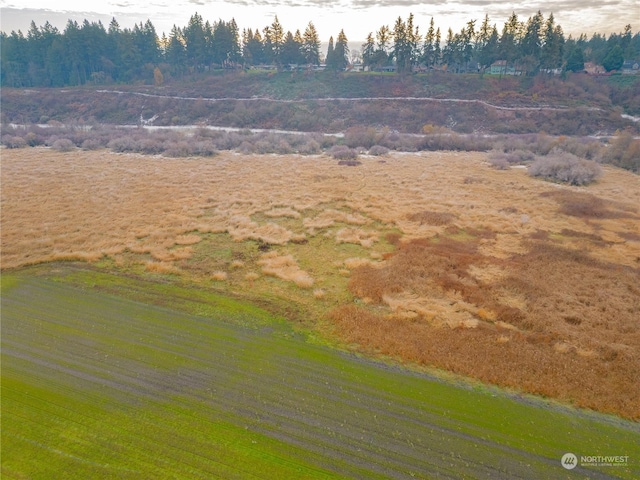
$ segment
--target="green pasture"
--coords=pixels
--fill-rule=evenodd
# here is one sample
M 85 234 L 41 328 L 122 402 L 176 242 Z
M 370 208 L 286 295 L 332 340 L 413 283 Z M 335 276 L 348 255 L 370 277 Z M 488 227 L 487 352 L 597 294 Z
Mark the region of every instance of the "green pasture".
M 160 277 L 152 280 L 101 271 L 86 266 L 61 263 L 2 273 L 2 324 L 2 479 L 210 479 L 253 478 L 276 479 L 313 478 L 465 478 L 508 479 L 640 478 L 640 425 L 458 380 L 448 380 L 356 356 L 320 343 L 259 307 Z M 580 455 L 627 455 L 629 461 L 623 466 L 562 468 L 560 458 L 568 452 Z

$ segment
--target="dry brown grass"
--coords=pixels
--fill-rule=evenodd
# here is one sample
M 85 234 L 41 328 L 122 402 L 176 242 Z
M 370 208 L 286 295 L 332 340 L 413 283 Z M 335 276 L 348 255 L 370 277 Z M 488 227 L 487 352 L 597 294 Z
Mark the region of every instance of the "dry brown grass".
M 331 315 L 339 339 L 360 344 L 360 348 L 424 364 L 434 365 L 490 382 L 572 401 L 579 405 L 640 419 L 640 325 L 640 276 L 640 177 L 606 166 L 604 178 L 587 187 L 560 186 L 528 177 L 523 169 L 497 171 L 488 167 L 486 154 L 441 153 L 391 154 L 384 163 L 364 157 L 359 168 L 346 169 L 325 157 L 220 155 L 204 159 L 160 159 L 95 151 L 59 152 L 37 148 L 2 150 L 2 269 L 60 259 L 94 261 L 110 257 L 119 268 L 133 268 L 211 283 L 213 271 L 228 275 L 215 288 L 287 297 L 286 302 L 300 302 L 317 317 L 338 305 Z M 362 307 L 354 307 L 352 295 L 360 298 Z
M 535 241 L 529 244 L 527 253 L 503 259 L 482 256 L 476 247 L 478 240 L 462 242 L 445 238 L 426 240 L 414 240 L 402 245 L 397 253 L 380 269 L 365 264 L 352 272 L 349 287 L 356 296 L 389 306 L 391 313 L 385 316 L 339 308 L 331 314 L 341 333 L 351 340 L 390 355 L 421 363 L 432 364 L 484 380 L 514 387 L 526 384 L 535 393 L 571 401 L 581 406 L 640 418 L 640 268 L 613 264 L 597 260 L 577 250 L 561 247 L 550 241 Z M 501 269 L 502 275 L 480 278 L 473 274 L 483 270 L 477 266 Z M 478 333 L 470 335 L 458 332 L 462 329 L 475 328 Z M 444 355 L 441 342 L 457 353 Z
M 455 217 L 452 213 L 446 212 L 436 212 L 427 210 L 425 211 L 414 213 L 407 216 L 408 220 L 422 224 L 425 224 L 437 226 L 446 225 L 452 222 Z
M 290 255 L 280 255 L 276 250 L 263 255 L 261 260 L 258 261 L 258 265 L 262 265 L 262 273 L 279 278 L 283 280 L 292 282 L 302 288 L 309 288 L 313 285 L 314 281 L 307 272 L 301 270 L 296 260 Z

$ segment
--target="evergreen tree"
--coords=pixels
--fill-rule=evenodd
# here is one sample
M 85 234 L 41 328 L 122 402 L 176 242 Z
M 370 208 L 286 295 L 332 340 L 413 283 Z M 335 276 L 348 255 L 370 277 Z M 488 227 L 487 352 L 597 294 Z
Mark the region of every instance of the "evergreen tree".
M 223 66 L 230 66 L 240 61 L 241 57 L 241 51 L 237 26 L 234 19 L 229 22 L 225 22 L 220 20 L 214 24 L 211 41 L 212 49 L 212 54 L 214 63 Z
M 363 65 L 368 68 L 374 64 L 375 48 L 375 42 L 372 33 L 369 33 L 366 41 L 362 46 L 362 51 Z
M 242 50 L 242 55 L 245 65 L 256 65 L 264 63 L 264 56 L 262 39 L 258 30 L 254 34 L 251 28 L 243 31 Z
M 521 59 L 520 63 L 523 69 L 528 73 L 536 73 L 540 65 L 542 48 L 544 23 L 544 18 L 539 10 L 534 16 L 529 18 L 526 27 L 520 46 L 520 55 Z
M 167 45 L 166 47 L 165 58 L 171 69 L 172 74 L 177 75 L 182 75 L 185 71 L 187 62 L 187 58 L 185 44 L 181 29 L 174 25 L 171 30 Z
M 434 20 L 431 16 L 430 24 L 429 28 L 425 37 L 423 45 L 421 61 L 428 67 L 434 66 L 435 62 L 435 39 Z
M 461 31 L 460 38 L 461 60 L 467 69 L 468 65 L 472 58 L 474 53 L 474 43 L 476 35 L 475 28 L 475 20 L 472 20 L 467 23 L 467 27 Z
M 266 64 L 271 64 L 276 61 L 274 49 L 272 41 L 272 37 L 271 28 L 268 26 L 263 29 L 263 62 Z
M 395 59 L 396 65 L 396 70 L 399 74 L 410 70 L 410 54 L 408 42 L 407 29 L 406 25 L 402 19 L 398 17 L 394 25 L 393 34 L 394 45 L 390 56 Z
M 441 65 L 442 58 L 441 43 L 441 34 L 439 26 L 436 31 L 435 41 L 434 46 L 434 65 L 437 66 Z
M 567 61 L 565 67 L 565 71 L 578 72 L 584 70 L 584 56 L 582 48 L 576 45 L 571 51 L 568 56 Z
M 607 72 L 618 70 L 621 68 L 624 62 L 623 51 L 620 45 L 616 44 L 609 52 L 603 60 L 602 64 Z
M 504 26 L 503 29 L 499 44 L 499 51 L 501 58 L 510 63 L 514 62 L 518 56 L 519 42 L 520 39 L 521 25 L 514 11 Z
M 406 23 L 399 16 L 396 20 L 393 31 L 393 37 L 394 43 L 391 55 L 396 61 L 396 68 L 398 73 L 404 73 L 411 72 L 412 66 L 416 64 L 420 55 L 418 45 L 420 40 L 420 36 L 416 27 L 414 27 L 413 18 L 413 14 L 410 14 Z
M 285 37 L 284 31 L 279 21 L 277 16 L 276 16 L 271 26 L 270 26 L 268 35 L 273 61 L 277 64 L 279 69 L 283 63 L 281 58 Z
M 494 25 L 491 30 L 489 37 L 486 43 L 483 47 L 480 53 L 479 59 L 480 63 L 483 68 L 487 68 L 497 60 L 499 55 L 499 36 L 498 31 L 496 26 Z
M 326 68 L 329 69 L 335 69 L 336 59 L 335 61 L 335 57 L 334 40 L 332 35 L 329 40 L 327 51 L 325 59 Z
M 182 36 L 185 44 L 186 56 L 188 65 L 196 71 L 203 71 L 205 64 L 210 63 L 206 57 L 206 43 L 205 26 L 202 17 L 196 12 L 190 19 L 187 26 L 182 30 Z
M 297 41 L 294 35 L 290 32 L 289 30 L 285 36 L 285 40 L 283 44 L 281 55 L 281 60 L 284 65 L 301 63 L 301 50 L 302 46 L 301 42 Z
M 337 38 L 335 45 L 334 53 L 335 59 L 335 66 L 336 70 L 344 70 L 349 64 L 349 53 L 348 40 L 343 30 L 341 30 Z
M 14 87 L 30 86 L 27 73 L 28 61 L 28 43 L 22 32 L 19 29 L 18 32 L 12 31 L 10 35 L 3 34 L 1 41 L 1 50 L 2 72 L 3 84 Z
M 313 23 L 309 22 L 303 35 L 302 48 L 302 54 L 307 64 L 318 65 L 320 64 L 320 42 L 318 34 Z
M 555 25 L 555 20 L 553 14 L 550 14 L 545 25 L 544 36 L 544 43 L 541 48 L 540 65 L 542 69 L 551 70 L 560 68 L 562 65 L 564 46 L 565 42 L 561 27 L 559 25 Z
M 461 61 L 460 48 L 460 35 L 454 35 L 452 29 L 448 28 L 447 37 L 442 52 L 442 61 L 447 67 L 447 71 L 457 71 Z
M 414 27 L 414 16 L 411 12 L 407 21 L 407 28 L 406 30 L 408 46 L 408 50 L 410 51 L 410 62 L 411 66 L 418 64 L 422 55 L 421 52 L 421 36 L 419 32 L 419 27 L 417 26 Z
M 377 48 L 374 56 L 373 63 L 374 64 L 379 67 L 382 66 L 387 65 L 389 61 L 389 45 L 391 33 L 387 25 L 383 25 L 376 33 Z

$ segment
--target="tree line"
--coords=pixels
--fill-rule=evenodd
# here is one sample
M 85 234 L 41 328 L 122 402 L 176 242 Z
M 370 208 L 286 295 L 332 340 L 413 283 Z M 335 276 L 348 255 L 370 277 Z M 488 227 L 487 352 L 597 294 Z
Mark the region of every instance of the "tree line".
M 176 77 L 223 68 L 244 68 L 257 65 L 270 65 L 279 70 L 290 64 L 312 66 L 324 62 L 329 70 L 342 71 L 356 58 L 370 69 L 390 68 L 400 73 L 411 72 L 415 67 L 445 69 L 452 72 L 483 71 L 497 60 L 505 60 L 526 74 L 562 69 L 580 71 L 587 60 L 601 64 L 609 71 L 619 69 L 624 60 L 640 60 L 640 34 L 633 35 L 629 24 L 622 33 L 606 36 L 595 33 L 589 40 L 585 34 L 576 39 L 566 38 L 551 13 L 546 19 L 539 13 L 522 22 L 514 12 L 499 31 L 486 15 L 479 27 L 473 19 L 457 34 L 449 29 L 444 39 L 432 18 L 425 35 L 421 33 L 412 14 L 405 20 L 399 17 L 391 28 L 386 25 L 369 34 L 360 52 L 350 52 L 346 35 L 342 29 L 334 40 L 331 36 L 326 54 L 321 51 L 321 43 L 315 26 L 310 21 L 304 31 L 286 32 L 276 16 L 272 24 L 261 29 L 239 29 L 235 19 L 210 23 L 195 13 L 184 28 L 174 26 L 168 35 L 159 35 L 150 20 L 122 29 L 114 17 L 106 29 L 101 22 L 78 22 L 69 20 L 63 32 L 47 22 L 39 28 L 33 21 L 25 36 L 22 32 L 0 33 L 0 81 L 3 86 L 24 87 L 141 82 L 162 83 L 165 76 Z

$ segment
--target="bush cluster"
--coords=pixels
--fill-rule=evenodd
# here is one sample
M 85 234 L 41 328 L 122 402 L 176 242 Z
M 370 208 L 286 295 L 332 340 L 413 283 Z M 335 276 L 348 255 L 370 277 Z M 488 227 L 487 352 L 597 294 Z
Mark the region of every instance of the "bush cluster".
M 327 151 L 333 158 L 340 160 L 353 160 L 357 159 L 358 155 L 358 151 L 345 145 L 336 145 Z
M 444 150 L 463 151 L 489 151 L 489 161 L 494 168 L 505 169 L 515 164 L 528 164 L 536 160 L 535 174 L 561 181 L 563 174 L 557 165 L 552 173 L 547 170 L 558 163 L 558 158 L 564 158 L 573 172 L 579 169 L 596 170 L 593 162 L 611 164 L 640 174 L 640 141 L 630 132 L 617 132 L 615 136 L 608 139 L 598 139 L 591 137 L 556 137 L 542 133 L 534 134 L 485 136 L 476 134 L 461 134 L 428 125 L 424 128 L 425 134 L 403 134 L 386 128 L 354 127 L 347 129 L 344 136 L 315 133 L 284 133 L 246 130 L 230 131 L 203 128 L 178 130 L 122 127 L 99 125 L 91 127 L 75 125 L 65 126 L 59 124 L 19 127 L 3 124 L 1 142 L 7 148 L 21 148 L 45 145 L 60 151 L 68 151 L 74 148 L 89 150 L 108 148 L 115 152 L 130 152 L 171 157 L 210 156 L 221 150 L 234 150 L 246 154 L 292 154 L 313 155 L 325 152 L 338 160 L 355 160 L 360 153 L 375 156 L 386 155 L 390 150 L 407 152 Z M 583 172 L 575 180 L 570 173 L 567 177 L 569 183 L 582 182 Z M 592 163 L 576 163 L 575 158 L 592 161 Z M 548 162 L 540 161 L 541 157 L 550 157 Z
M 204 129 L 179 131 L 162 129 L 154 130 L 139 128 L 120 128 L 109 126 L 98 126 L 91 128 L 52 126 L 43 127 L 34 125 L 27 128 L 3 127 L 2 144 L 9 148 L 20 148 L 44 145 L 60 151 L 68 151 L 78 148 L 85 150 L 96 150 L 104 147 L 118 153 L 136 153 L 174 157 L 199 156 L 213 156 L 220 150 L 236 150 L 243 153 L 270 154 L 284 154 L 297 153 L 305 155 L 318 154 L 325 148 L 330 148 L 337 143 L 338 138 L 319 134 L 285 134 L 265 132 L 237 131 L 230 132 Z
M 592 182 L 602 175 L 602 170 L 599 164 L 593 161 L 582 159 L 570 153 L 557 151 L 553 151 L 547 156 L 543 157 L 539 157 L 529 166 L 529 174 L 532 176 L 540 177 L 573 185 L 585 185 Z

